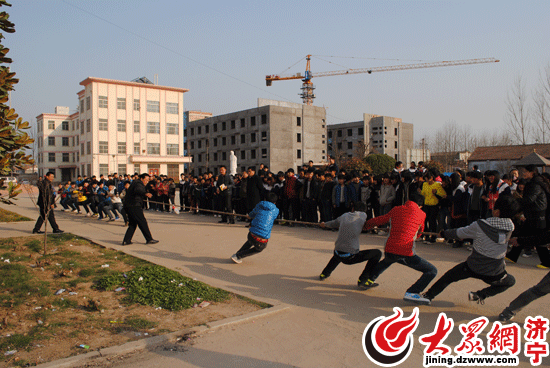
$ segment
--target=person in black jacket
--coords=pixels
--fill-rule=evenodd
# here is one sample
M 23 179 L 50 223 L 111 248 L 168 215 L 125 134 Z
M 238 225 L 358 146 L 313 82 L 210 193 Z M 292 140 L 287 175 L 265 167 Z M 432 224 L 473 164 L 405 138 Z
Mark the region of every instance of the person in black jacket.
M 123 240 L 122 245 L 127 245 L 132 244 L 132 238 L 137 226 L 142 232 L 147 244 L 153 244 L 158 243 L 158 240 L 153 239 L 143 212 L 143 202 L 145 197 L 149 198 L 153 197 L 151 193 L 147 193 L 146 186 L 149 181 L 150 176 L 146 173 L 140 175 L 138 180 L 133 181 L 127 191 L 123 202 L 123 206 L 128 216 L 129 225 Z
M 55 176 L 53 172 L 48 172 L 45 176 L 44 180 L 38 182 L 38 187 L 39 191 L 38 202 L 40 213 L 32 232 L 34 234 L 40 234 L 45 232 L 40 230 L 47 216 L 47 218 L 53 230 L 53 233 L 64 233 L 59 228 L 56 222 L 53 209 L 55 204 L 55 195 L 52 188 L 52 182 Z
M 232 189 L 234 185 L 232 176 L 227 173 L 227 167 L 222 165 L 219 170 L 218 180 L 216 182 L 216 193 L 219 197 L 220 201 L 220 206 L 223 212 L 231 213 L 233 212 L 232 201 Z M 235 222 L 234 216 L 222 215 L 220 223 L 227 223 L 228 219 L 230 224 L 234 224 Z
M 255 168 L 252 166 L 247 169 L 248 174 L 248 178 L 246 183 L 247 187 L 246 191 L 247 195 L 247 211 L 251 212 L 261 200 L 263 198 L 261 197 L 264 187 L 261 178 L 258 176 L 256 174 Z

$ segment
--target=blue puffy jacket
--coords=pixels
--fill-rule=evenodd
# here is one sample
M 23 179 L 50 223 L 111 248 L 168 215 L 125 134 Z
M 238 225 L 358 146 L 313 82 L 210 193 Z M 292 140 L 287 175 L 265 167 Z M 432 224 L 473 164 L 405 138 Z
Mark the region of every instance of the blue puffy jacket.
M 273 226 L 274 220 L 278 217 L 279 211 L 275 204 L 267 201 L 260 201 L 255 207 L 249 214 L 252 219 L 250 231 L 253 234 L 261 238 L 265 239 L 269 239 L 271 234 L 271 230 Z

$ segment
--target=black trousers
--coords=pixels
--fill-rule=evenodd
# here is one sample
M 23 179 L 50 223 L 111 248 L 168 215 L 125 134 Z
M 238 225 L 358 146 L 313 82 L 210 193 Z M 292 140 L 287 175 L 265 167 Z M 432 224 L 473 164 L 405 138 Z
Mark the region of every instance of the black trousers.
M 493 296 L 503 292 L 515 284 L 515 278 L 505 271 L 499 275 L 493 276 L 489 276 L 477 274 L 469 268 L 466 262 L 464 262 L 457 265 L 445 273 L 426 293 L 429 299 L 433 299 L 438 295 L 451 283 L 469 278 L 476 278 L 481 280 L 490 285 L 489 287 L 479 290 L 476 292 L 481 298 L 485 298 Z
M 131 241 L 137 226 L 140 229 L 146 241 L 152 240 L 153 239 L 148 226 L 147 221 L 144 216 L 143 209 L 138 206 L 128 206 L 123 208 L 127 214 L 129 223 L 128 228 L 124 237 L 124 242 L 131 242 Z
M 232 201 L 231 193 L 230 190 L 226 189 L 227 190 L 223 191 L 219 194 L 219 198 L 222 212 L 226 212 L 231 213 L 233 212 Z M 234 216 L 228 215 L 222 215 L 222 221 L 227 221 L 229 216 L 229 221 L 234 224 Z
M 258 253 L 264 250 L 267 246 L 267 242 L 260 242 L 255 239 L 249 231 L 248 235 L 247 240 L 239 250 L 238 250 L 236 254 L 239 259 L 247 257 Z
M 46 211 L 44 206 L 43 205 L 39 205 L 39 209 L 40 215 L 36 222 L 35 226 L 33 230 L 34 231 L 36 232 L 40 230 L 46 218 Z M 52 228 L 52 230 L 59 230 L 59 228 L 56 222 L 53 209 L 50 209 L 49 213 L 47 215 L 48 220 Z
M 336 251 L 327 265 L 322 272 L 324 276 L 329 277 L 336 267 L 341 263 L 348 265 L 360 263 L 367 261 L 367 263 L 363 271 L 359 277 L 359 281 L 365 281 L 368 277 L 370 273 L 374 268 L 379 261 L 382 255 L 381 251 L 377 249 L 373 249 L 369 250 L 364 250 L 357 253 L 353 255 L 346 257 L 341 257 L 336 254 Z
M 550 271 L 538 284 L 532 287 L 521 294 L 517 298 L 512 301 L 507 309 L 508 309 L 515 314 L 516 313 L 535 300 L 544 296 L 550 293 Z

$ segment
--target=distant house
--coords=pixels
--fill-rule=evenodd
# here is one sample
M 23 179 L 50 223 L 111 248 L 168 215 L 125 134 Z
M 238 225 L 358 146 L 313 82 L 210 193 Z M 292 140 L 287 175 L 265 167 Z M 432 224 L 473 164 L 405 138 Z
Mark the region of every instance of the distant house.
M 452 172 L 455 168 L 466 169 L 468 160 L 471 154 L 469 151 L 456 151 L 452 152 L 439 152 L 431 153 L 431 160 L 436 161 L 442 164 L 444 168 L 445 172 Z
M 530 145 L 511 145 L 503 146 L 481 147 L 477 147 L 468 159 L 468 166 L 470 169 L 475 165 L 477 165 L 480 171 L 493 170 L 497 170 L 502 173 L 508 172 L 511 168 L 516 166 L 517 162 L 535 152 L 539 155 L 547 159 L 550 159 L 550 144 L 532 144 Z

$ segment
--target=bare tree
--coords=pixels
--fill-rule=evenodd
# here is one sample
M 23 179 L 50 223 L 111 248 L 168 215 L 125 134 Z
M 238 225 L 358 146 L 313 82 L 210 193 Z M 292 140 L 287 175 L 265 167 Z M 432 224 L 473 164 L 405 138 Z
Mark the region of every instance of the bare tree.
M 533 96 L 534 104 L 532 114 L 533 112 L 534 128 L 534 134 L 535 142 L 540 143 L 548 143 L 550 136 L 550 114 L 548 101 L 546 98 L 544 89 L 540 88 L 534 92 Z
M 514 138 L 519 144 L 524 145 L 528 144 L 529 135 L 531 131 L 529 108 L 526 101 L 527 97 L 525 90 L 525 87 L 520 76 L 518 76 L 514 82 L 511 92 L 508 93 L 506 102 L 507 112 L 506 110 L 505 120 L 508 126 L 510 132 Z

